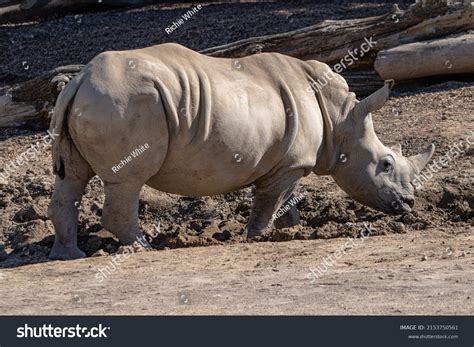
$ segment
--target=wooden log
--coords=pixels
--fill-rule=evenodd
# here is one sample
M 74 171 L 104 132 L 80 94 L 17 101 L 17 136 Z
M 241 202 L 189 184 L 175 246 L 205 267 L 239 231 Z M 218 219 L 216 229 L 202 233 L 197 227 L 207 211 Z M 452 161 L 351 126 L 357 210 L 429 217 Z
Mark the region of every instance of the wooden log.
M 82 69 L 83 65 L 72 65 L 68 66 L 60 67 L 38 77 L 23 83 L 19 83 L 13 86 L 3 88 L 0 92 L 0 127 L 19 127 L 33 129 L 43 129 L 47 128 L 50 120 L 49 112 L 53 107 L 60 91 L 69 80 Z
M 378 74 L 384 79 L 403 80 L 438 75 L 465 73 L 474 73 L 474 34 L 466 34 L 459 36 L 408 44 L 385 50 L 379 52 L 375 61 L 374 67 Z
M 391 13 L 379 16 L 361 19 L 324 21 L 318 24 L 304 28 L 284 33 L 251 38 L 203 50 L 202 53 L 217 57 L 241 57 L 260 52 L 278 52 L 306 60 L 313 59 L 329 63 L 334 63 L 346 56 L 350 50 L 360 47 L 365 40 L 373 37 L 377 43 L 371 50 L 376 52 L 380 50 L 394 47 L 402 44 L 431 39 L 474 28 L 473 11 L 473 3 L 457 4 L 449 5 L 437 2 L 428 7 L 414 6 L 405 11 L 400 11 L 395 4 Z

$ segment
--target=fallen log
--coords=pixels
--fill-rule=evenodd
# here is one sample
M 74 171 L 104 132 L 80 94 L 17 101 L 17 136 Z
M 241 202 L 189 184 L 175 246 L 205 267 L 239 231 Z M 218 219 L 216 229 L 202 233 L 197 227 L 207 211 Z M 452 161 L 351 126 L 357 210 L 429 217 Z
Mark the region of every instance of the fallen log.
M 49 72 L 31 80 L 8 87 L 4 87 L 0 92 L 0 127 L 18 127 L 34 129 L 43 129 L 47 128 L 50 120 L 49 112 L 53 107 L 60 91 L 69 80 L 82 69 L 83 65 L 72 65 L 57 68 Z
M 379 52 L 375 61 L 374 67 L 378 74 L 384 79 L 404 80 L 437 75 L 465 73 L 474 73 L 474 34 L 465 34 L 460 36 L 403 45 Z
M 403 44 L 437 38 L 458 32 L 462 32 L 474 28 L 473 9 L 473 3 L 447 5 L 445 2 L 427 2 L 430 6 L 412 5 L 407 11 L 401 11 L 395 4 L 391 13 L 379 16 L 361 19 L 324 21 L 315 25 L 289 32 L 246 39 L 220 46 L 212 47 L 201 52 L 205 54 L 217 57 L 240 57 L 263 52 L 277 52 L 293 56 L 305 60 L 313 59 L 328 63 L 335 63 L 346 56 L 356 48 L 360 47 L 364 42 L 373 37 L 376 43 L 370 50 L 376 52 L 380 50 L 387 49 Z M 356 60 L 355 65 L 360 63 Z

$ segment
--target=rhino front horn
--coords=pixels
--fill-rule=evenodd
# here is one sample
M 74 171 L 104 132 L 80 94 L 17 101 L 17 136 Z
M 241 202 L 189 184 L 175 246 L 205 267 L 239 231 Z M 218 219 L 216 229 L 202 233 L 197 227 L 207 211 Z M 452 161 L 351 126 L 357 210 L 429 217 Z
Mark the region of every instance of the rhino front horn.
M 354 114 L 357 118 L 364 117 L 371 112 L 375 111 L 383 107 L 383 106 L 389 97 L 392 88 L 394 84 L 394 80 L 386 80 L 384 86 L 373 93 L 358 103 L 354 108 Z
M 434 144 L 430 144 L 423 152 L 417 155 L 409 157 L 408 160 L 411 162 L 415 172 L 415 174 L 419 174 L 427 164 L 430 160 L 434 152 L 435 148 Z

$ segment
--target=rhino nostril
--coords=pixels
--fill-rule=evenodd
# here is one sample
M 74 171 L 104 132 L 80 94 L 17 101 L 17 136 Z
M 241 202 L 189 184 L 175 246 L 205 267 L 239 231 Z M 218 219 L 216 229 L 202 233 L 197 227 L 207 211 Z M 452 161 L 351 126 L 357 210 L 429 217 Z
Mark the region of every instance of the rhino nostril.
M 405 203 L 411 208 L 415 207 L 414 206 L 415 200 L 412 198 L 405 198 L 403 199 L 404 203 Z

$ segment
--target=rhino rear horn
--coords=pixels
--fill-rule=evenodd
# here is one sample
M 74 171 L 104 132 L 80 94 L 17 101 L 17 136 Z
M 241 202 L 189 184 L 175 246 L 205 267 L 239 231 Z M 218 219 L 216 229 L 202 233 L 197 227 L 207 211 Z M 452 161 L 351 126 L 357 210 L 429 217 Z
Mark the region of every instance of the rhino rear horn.
M 392 88 L 394 84 L 394 80 L 386 80 L 384 86 L 361 101 L 354 106 L 354 114 L 357 118 L 364 117 L 371 112 L 375 111 L 383 107 L 389 96 Z
M 434 152 L 435 148 L 434 144 L 430 144 L 423 152 L 414 156 L 409 157 L 408 159 L 411 163 L 414 169 L 415 173 L 415 174 L 419 174 L 427 164 L 430 160 Z
M 395 145 L 391 147 L 390 147 L 395 153 L 401 156 L 403 155 L 402 152 L 402 148 L 401 144 L 397 144 Z

